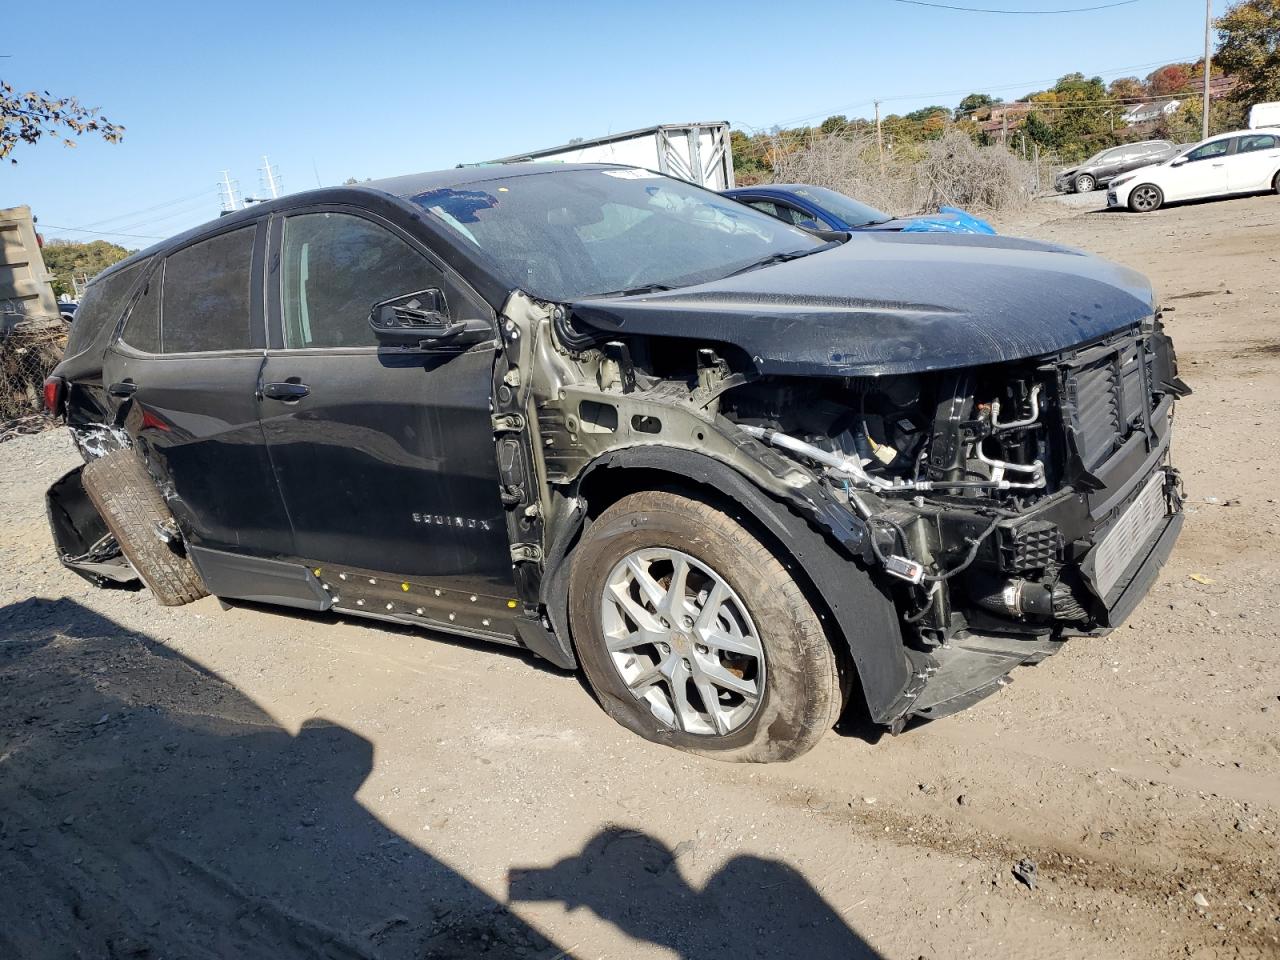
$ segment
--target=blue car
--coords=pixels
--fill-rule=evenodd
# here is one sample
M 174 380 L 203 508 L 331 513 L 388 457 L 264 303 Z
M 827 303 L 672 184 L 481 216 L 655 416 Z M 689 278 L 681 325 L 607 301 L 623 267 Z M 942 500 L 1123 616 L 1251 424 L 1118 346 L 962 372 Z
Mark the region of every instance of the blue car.
M 991 235 L 997 233 L 990 224 L 959 209 L 943 206 L 937 214 L 897 218 L 828 188 L 804 184 L 771 184 L 739 188 L 723 191 L 723 195 L 747 204 L 788 223 L 808 229 L 841 231 L 882 230 L 904 232 L 938 232 Z

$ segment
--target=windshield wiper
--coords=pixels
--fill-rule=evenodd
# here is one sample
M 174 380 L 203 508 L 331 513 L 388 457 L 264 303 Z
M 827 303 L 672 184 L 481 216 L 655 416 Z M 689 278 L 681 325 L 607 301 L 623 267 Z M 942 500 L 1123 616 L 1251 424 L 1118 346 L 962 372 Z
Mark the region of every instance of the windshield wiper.
M 775 253 L 742 267 L 727 274 L 722 279 L 735 276 L 761 268 L 797 259 L 828 249 L 839 242 L 837 241 L 830 241 L 817 247 L 803 250 Z
M 668 291 L 675 288 L 669 285 L 656 283 L 635 287 L 592 294 L 579 299 L 590 299 L 620 297 Z

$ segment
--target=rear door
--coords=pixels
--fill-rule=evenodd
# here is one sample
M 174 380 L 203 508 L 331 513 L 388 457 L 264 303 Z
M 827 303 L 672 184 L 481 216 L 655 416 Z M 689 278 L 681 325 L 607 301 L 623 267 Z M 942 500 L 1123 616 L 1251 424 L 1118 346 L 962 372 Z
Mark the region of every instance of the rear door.
M 1280 169 L 1280 136 L 1268 133 L 1241 135 L 1236 142 L 1236 151 L 1227 161 L 1229 187 L 1232 192 L 1248 192 L 1269 189 L 1276 174 Z
M 309 207 L 273 219 L 269 273 L 272 340 L 262 375 L 260 410 L 271 459 L 294 530 L 294 555 L 316 567 L 387 574 L 404 581 L 406 599 L 437 596 L 434 591 L 466 591 L 469 612 L 485 607 L 505 613 L 513 582 L 509 540 L 501 501 L 490 408 L 495 342 L 447 353 L 427 354 L 380 351 L 368 318 L 377 302 L 433 288 L 443 290 L 452 319 L 482 319 L 493 325 L 493 310 L 411 238 L 353 207 Z
M 134 298 L 120 335 L 104 359 L 103 382 L 116 418 L 142 450 L 171 507 L 198 546 L 262 556 L 275 556 L 289 549 L 290 530 L 272 472 L 258 416 L 256 388 L 265 350 L 265 327 L 262 308 L 261 256 L 267 228 L 265 221 L 229 229 L 158 259 Z

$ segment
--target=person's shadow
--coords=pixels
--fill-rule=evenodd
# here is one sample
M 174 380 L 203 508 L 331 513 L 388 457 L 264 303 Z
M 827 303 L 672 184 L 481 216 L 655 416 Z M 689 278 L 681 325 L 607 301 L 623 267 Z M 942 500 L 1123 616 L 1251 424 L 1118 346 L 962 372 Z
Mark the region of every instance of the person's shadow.
M 80 957 L 127 960 L 196 957 L 274 960 L 506 957 L 563 958 L 569 955 L 462 875 L 381 822 L 354 797 L 373 768 L 373 744 L 349 729 L 323 720 L 308 720 L 294 736 L 227 681 L 144 634 L 132 632 L 71 600 L 29 600 L 0 607 L 0 957 L 31 959 Z M 452 787 L 416 770 L 415 779 L 443 798 Z
M 611 828 L 594 836 L 579 854 L 546 868 L 513 868 L 509 873 L 509 900 L 563 902 L 568 910 L 584 906 L 634 938 L 666 947 L 687 960 L 738 957 L 873 960 L 881 956 L 844 922 L 801 873 L 783 862 L 740 854 L 726 862 L 700 890 L 692 888 L 682 876 L 676 853 L 647 833 Z

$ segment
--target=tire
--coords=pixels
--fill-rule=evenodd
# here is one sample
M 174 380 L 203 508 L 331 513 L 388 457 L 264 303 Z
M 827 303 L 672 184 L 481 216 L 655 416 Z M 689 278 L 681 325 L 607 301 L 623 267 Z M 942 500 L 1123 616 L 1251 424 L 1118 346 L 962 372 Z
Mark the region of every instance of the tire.
M 83 469 L 82 478 L 85 491 L 119 544 L 123 553 L 160 603 L 167 606 L 179 606 L 208 595 L 203 583 L 189 559 L 160 537 L 156 527 L 172 520 L 172 515 L 145 466 L 133 450 L 116 451 L 91 461 Z
M 1163 205 L 1164 199 L 1162 191 L 1156 185 L 1147 183 L 1136 186 L 1130 192 L 1128 202 L 1129 209 L 1134 212 L 1143 213 L 1155 211 Z
M 817 615 L 800 586 L 770 549 L 728 514 L 707 503 L 666 491 L 645 491 L 627 496 L 607 509 L 585 532 L 574 554 L 570 583 L 570 620 L 579 660 L 603 708 L 619 723 L 646 739 L 707 757 L 740 763 L 790 760 L 810 750 L 839 717 L 847 690 L 844 673 Z M 665 604 L 644 588 L 668 591 L 680 563 L 685 575 L 678 608 L 671 592 L 664 592 Z M 680 711 L 676 688 L 684 690 L 685 710 Z M 620 594 L 632 598 L 629 606 L 618 601 Z
M 1273 179 L 1272 184 L 1272 188 L 1275 193 L 1280 194 L 1280 171 L 1278 171 Z
M 1095 190 L 1097 185 L 1096 180 L 1092 175 L 1085 174 L 1075 178 L 1074 184 L 1075 192 L 1082 194 L 1091 192 Z

